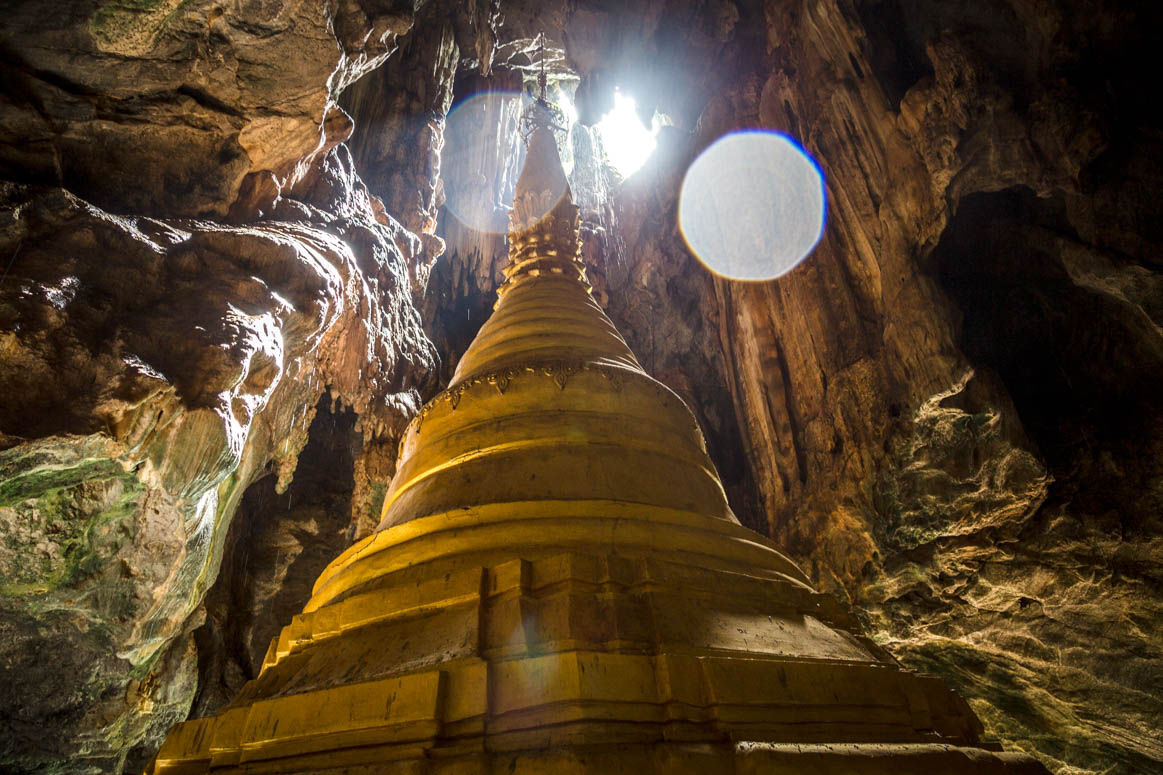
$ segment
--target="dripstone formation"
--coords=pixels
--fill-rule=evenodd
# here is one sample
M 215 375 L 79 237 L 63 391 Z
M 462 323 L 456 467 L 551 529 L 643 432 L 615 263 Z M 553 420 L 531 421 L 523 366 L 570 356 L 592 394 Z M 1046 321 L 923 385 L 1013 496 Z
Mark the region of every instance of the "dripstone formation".
M 732 513 L 696 422 L 680 398 L 646 373 L 591 295 L 578 247 L 578 220 L 549 127 L 534 132 L 511 214 L 510 258 L 496 308 L 462 359 L 449 387 L 422 410 L 408 428 L 378 530 L 343 553 L 323 571 L 303 612 L 271 644 L 261 673 L 218 715 L 178 725 L 149 770 L 154 775 L 197 773 L 420 772 L 590 773 L 595 772 L 1044 773 L 1033 758 L 981 748 L 981 725 L 968 706 L 937 679 L 907 672 L 861 635 L 844 607 L 814 590 L 805 575 L 771 543 L 741 526 Z

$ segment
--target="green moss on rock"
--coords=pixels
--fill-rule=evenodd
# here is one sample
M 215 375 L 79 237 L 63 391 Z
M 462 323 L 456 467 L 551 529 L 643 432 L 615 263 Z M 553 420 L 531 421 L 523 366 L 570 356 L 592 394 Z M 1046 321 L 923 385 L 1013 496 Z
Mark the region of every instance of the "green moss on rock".
M 108 458 L 63 461 L 34 454 L 25 456 L 14 451 L 0 455 L 0 568 L 3 572 L 0 594 L 11 596 L 46 593 L 64 586 L 70 586 L 105 569 L 119 546 L 131 537 L 136 506 L 143 488 L 136 477 Z

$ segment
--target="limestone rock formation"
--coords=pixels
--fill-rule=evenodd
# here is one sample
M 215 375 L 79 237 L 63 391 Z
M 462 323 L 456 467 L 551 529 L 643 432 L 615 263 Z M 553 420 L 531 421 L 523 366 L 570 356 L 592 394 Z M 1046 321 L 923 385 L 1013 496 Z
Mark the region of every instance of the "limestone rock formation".
M 14 258 L 4 288 L 3 428 L 3 545 L 5 626 L 4 673 L 23 701 L 5 729 L 9 755 L 34 762 L 46 744 L 38 728 L 46 714 L 69 719 L 64 751 L 94 757 L 95 766 L 188 710 L 189 693 L 154 675 L 159 659 L 192 659 L 184 640 L 217 569 L 229 516 L 249 484 L 269 471 L 283 489 L 291 479 L 319 393 L 329 388 L 360 412 L 367 434 L 375 436 L 411 417 L 419 402 L 415 381 L 435 364 L 411 301 L 406 267 L 387 229 L 369 218 L 336 220 L 326 229 L 303 222 L 266 222 L 243 227 L 113 216 L 65 191 L 7 186 L 3 251 Z M 43 642 L 70 643 L 71 669 L 43 662 Z M 38 690 L 45 669 L 53 678 Z
M 26 4 L 5 18 L 5 83 L 5 176 L 3 194 L 2 360 L 0 374 L 2 430 L 3 620 L 0 661 L 6 698 L 0 752 L 6 769 L 109 772 L 141 766 L 167 727 L 188 713 L 200 679 L 192 632 L 200 623 L 202 598 L 217 575 L 231 516 L 251 483 L 266 476 L 282 491 L 290 482 L 321 392 L 357 410 L 369 446 L 411 418 L 436 359 L 412 303 L 409 261 L 421 254 L 420 240 L 389 218 L 356 178 L 341 140 L 351 124 L 329 101 L 328 81 L 339 84 L 387 53 L 391 25 L 371 24 L 360 49 L 333 36 L 322 4 L 240 10 L 235 16 L 207 7 L 208 22 L 189 7 L 108 7 L 68 13 L 48 24 Z M 330 53 L 300 63 L 326 69 L 299 82 L 274 66 L 309 41 Z M 239 223 L 187 219 L 192 215 L 216 215 Z
M 209 1 L 74 2 L 49 15 L 39 3 L 13 3 L 6 12 L 0 37 L 5 52 L 4 149 L 0 160 L 6 178 L 41 183 L 54 183 L 115 212 L 173 216 L 226 216 L 243 188 L 270 190 L 293 180 L 301 162 L 328 142 L 326 118 L 337 117 L 333 96 L 358 77 L 383 62 L 412 23 L 410 4 L 366 0 L 220 3 Z

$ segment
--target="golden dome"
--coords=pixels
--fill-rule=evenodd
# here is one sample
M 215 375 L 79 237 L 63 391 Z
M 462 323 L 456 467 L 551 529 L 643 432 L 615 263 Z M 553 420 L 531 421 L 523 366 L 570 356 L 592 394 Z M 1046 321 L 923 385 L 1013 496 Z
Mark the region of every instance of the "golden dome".
M 447 390 L 427 405 L 407 430 L 402 442 L 398 470 L 386 499 L 380 530 L 428 515 L 489 504 L 567 500 L 652 505 L 734 520 L 695 420 L 681 399 L 643 371 L 620 334 L 592 297 L 578 253 L 578 214 L 566 188 L 552 188 L 565 181 L 549 129 L 540 129 L 531 140 L 530 158 L 557 167 L 552 173 L 531 174 L 528 162 L 517 186 L 517 204 L 547 196 L 559 196 L 552 209 L 510 233 L 511 258 L 495 309 L 464 355 Z M 527 219 L 518 206 L 513 215 L 515 225 Z

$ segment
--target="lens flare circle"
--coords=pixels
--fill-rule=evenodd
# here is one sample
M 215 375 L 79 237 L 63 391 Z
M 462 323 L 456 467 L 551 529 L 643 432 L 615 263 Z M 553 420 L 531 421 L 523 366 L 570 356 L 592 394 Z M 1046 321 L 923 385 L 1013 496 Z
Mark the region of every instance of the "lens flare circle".
M 446 117 L 439 169 L 445 199 L 444 207 L 461 223 L 479 232 L 502 234 L 508 230 L 508 215 L 519 166 L 524 156 L 524 148 L 520 146 L 518 154 L 508 154 L 501 139 L 515 137 L 520 130 L 521 116 L 534 102 L 520 91 L 491 91 L 474 94 L 455 105 Z
M 793 139 L 775 132 L 749 131 L 729 134 L 716 141 L 695 160 L 684 177 L 679 200 L 679 226 L 690 249 L 711 271 L 728 278 L 742 280 L 769 280 L 782 276 L 797 266 L 815 247 L 822 235 L 825 218 L 824 178 L 817 164 Z

